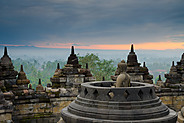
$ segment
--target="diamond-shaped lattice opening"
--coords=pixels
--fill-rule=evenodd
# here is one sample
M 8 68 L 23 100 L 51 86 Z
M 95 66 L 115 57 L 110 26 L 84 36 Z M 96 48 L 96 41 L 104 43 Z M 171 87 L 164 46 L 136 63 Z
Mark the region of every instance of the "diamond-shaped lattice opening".
M 108 96 L 111 100 L 114 96 L 114 93 L 111 91 L 108 92 Z
M 103 85 L 104 84 L 100 83 L 100 87 L 103 87 Z
M 111 83 L 110 85 L 111 87 L 115 87 L 115 83 Z
M 143 93 L 141 89 L 138 93 L 139 96 L 142 100 L 143 98 Z
M 125 89 L 124 96 L 126 99 L 127 99 L 129 95 L 128 91 L 126 90 Z
M 86 88 L 85 87 L 84 94 L 85 95 L 87 95 L 88 92 Z
M 150 93 L 151 97 L 153 97 L 153 93 L 152 89 L 150 89 Z
M 97 97 L 99 96 L 99 94 L 97 90 L 96 89 L 93 93 L 94 96 Z

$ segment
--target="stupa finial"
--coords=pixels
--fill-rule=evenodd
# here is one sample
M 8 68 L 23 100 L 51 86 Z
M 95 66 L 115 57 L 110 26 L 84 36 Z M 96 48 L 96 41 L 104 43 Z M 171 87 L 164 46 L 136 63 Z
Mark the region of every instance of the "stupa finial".
M 182 60 L 184 60 L 184 52 L 182 55 Z
M 143 67 L 146 67 L 146 65 L 144 61 L 143 63 Z
M 102 81 L 105 81 L 105 77 L 103 75 Z
M 24 72 L 23 71 L 23 65 L 21 65 L 20 71 Z
M 5 47 L 4 50 L 4 55 L 8 55 L 7 51 L 7 47 Z
M 159 75 L 159 79 L 157 80 L 162 81 L 161 79 L 161 75 Z
M 172 61 L 172 66 L 174 66 L 174 61 Z
M 86 69 L 88 69 L 88 63 L 86 63 Z
M 41 79 L 39 77 L 39 83 L 41 86 Z
M 72 46 L 71 50 L 71 54 L 74 54 L 74 46 Z
M 32 84 L 29 84 L 29 89 L 32 89 Z
M 57 69 L 60 69 L 60 66 L 58 62 L 57 65 Z
M 131 48 L 131 52 L 134 52 L 134 48 L 132 43 Z

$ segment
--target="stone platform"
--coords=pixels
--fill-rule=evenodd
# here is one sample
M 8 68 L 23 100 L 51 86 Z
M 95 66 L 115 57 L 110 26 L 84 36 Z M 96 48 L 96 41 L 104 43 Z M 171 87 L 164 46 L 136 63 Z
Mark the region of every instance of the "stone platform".
M 176 123 L 177 118 L 177 114 L 173 110 L 169 109 L 166 105 L 162 103 L 160 99 L 156 96 L 153 85 L 144 83 L 136 82 L 131 82 L 131 87 L 110 88 L 116 82 L 106 81 L 101 82 L 95 82 L 85 83 L 81 85 L 81 92 L 78 96 L 76 100 L 72 102 L 69 106 L 63 109 L 61 115 L 62 113 L 63 120 L 67 123 L 124 123 L 161 123 L 159 122 L 166 123 Z

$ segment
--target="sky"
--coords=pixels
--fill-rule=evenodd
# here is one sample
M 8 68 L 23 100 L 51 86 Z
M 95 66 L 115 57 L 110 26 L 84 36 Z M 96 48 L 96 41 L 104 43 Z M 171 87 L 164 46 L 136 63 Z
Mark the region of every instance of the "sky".
M 0 46 L 29 46 L 45 48 L 70 48 L 73 44 L 76 48 L 83 49 L 96 49 L 119 50 L 126 50 L 130 49 L 130 44 L 135 44 L 135 49 L 155 50 L 178 49 L 184 49 L 184 0 L 0 0 Z

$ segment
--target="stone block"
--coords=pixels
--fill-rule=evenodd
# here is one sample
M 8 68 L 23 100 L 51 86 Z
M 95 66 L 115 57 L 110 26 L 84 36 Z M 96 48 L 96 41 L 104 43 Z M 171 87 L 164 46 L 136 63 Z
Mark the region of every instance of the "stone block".
M 34 107 L 32 108 L 36 109 L 40 108 L 40 104 L 38 103 L 32 106 Z
M 58 104 L 60 103 L 56 102 L 51 103 L 55 106 L 60 105 Z
M 43 112 L 48 113 L 52 113 L 53 112 L 52 108 L 47 108 L 43 110 L 45 111 Z
M 177 95 L 176 100 L 179 101 L 183 100 L 184 102 L 184 96 L 178 96 Z
M 53 107 L 53 113 L 60 113 L 62 108 L 58 107 Z
M 61 102 L 59 105 L 59 107 L 64 108 L 69 105 L 72 101 L 64 101 L 65 102 Z
M 176 105 L 180 105 L 180 106 L 184 105 L 184 101 L 174 101 L 174 103 L 172 104 Z
M 28 111 L 26 110 L 20 110 L 20 115 L 28 114 Z
M 178 123 L 184 123 L 184 118 L 181 114 L 181 112 L 178 112 L 178 120 L 177 118 Z
M 168 101 L 172 100 L 173 97 L 171 96 L 166 96 L 165 95 L 164 100 Z
M 41 103 L 39 104 L 40 108 L 45 108 L 46 107 L 46 103 Z
M 34 108 L 33 111 L 33 113 L 39 113 L 39 110 L 36 108 Z
M 181 111 L 179 110 L 183 107 L 180 105 L 174 105 L 174 109 L 177 111 Z
M 4 113 L 6 111 L 2 109 L 0 110 L 0 114 Z
M 38 109 L 38 113 L 44 113 L 44 109 Z
M 37 119 L 33 119 L 32 118 L 31 123 L 37 123 L 36 120 Z
M 12 120 L 12 115 L 9 113 L 5 113 L 7 114 L 1 114 L 0 117 L 0 122 L 4 122 L 10 120 Z

